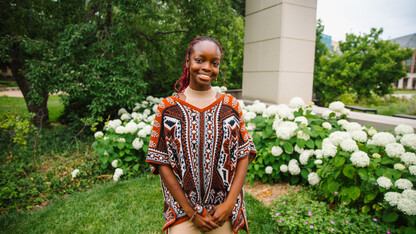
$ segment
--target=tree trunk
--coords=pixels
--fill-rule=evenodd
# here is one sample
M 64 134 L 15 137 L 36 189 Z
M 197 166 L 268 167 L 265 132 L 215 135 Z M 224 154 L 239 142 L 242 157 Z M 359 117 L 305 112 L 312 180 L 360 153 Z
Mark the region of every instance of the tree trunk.
M 47 107 L 48 91 L 44 89 L 39 90 L 40 94 L 43 98 L 42 104 L 35 104 L 31 103 L 31 99 L 29 95 L 30 88 L 30 84 L 26 77 L 19 71 L 23 69 L 23 63 L 21 60 L 21 56 L 20 51 L 17 44 L 14 43 L 11 55 L 12 61 L 7 64 L 11 69 L 13 75 L 22 93 L 25 100 L 28 111 L 35 114 L 34 118 L 31 119 L 33 123 L 38 126 L 44 126 L 48 123 L 49 119 L 49 115 Z

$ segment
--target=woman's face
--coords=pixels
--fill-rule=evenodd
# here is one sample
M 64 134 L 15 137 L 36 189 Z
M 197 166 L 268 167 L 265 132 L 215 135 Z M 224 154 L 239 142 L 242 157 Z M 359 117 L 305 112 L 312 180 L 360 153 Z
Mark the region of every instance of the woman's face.
M 201 41 L 193 46 L 188 63 L 190 75 L 190 83 L 189 85 L 191 89 L 202 91 L 210 89 L 211 85 L 211 82 L 217 78 L 219 71 L 221 55 L 219 47 L 213 42 L 209 41 Z

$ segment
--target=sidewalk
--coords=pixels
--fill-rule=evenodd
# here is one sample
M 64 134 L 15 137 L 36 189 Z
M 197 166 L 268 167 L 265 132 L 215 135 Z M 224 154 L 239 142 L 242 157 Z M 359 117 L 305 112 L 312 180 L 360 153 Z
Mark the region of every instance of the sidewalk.
M 8 90 L 6 91 L 0 91 L 0 96 L 4 96 L 5 95 L 9 97 L 23 97 L 23 96 L 20 90 Z

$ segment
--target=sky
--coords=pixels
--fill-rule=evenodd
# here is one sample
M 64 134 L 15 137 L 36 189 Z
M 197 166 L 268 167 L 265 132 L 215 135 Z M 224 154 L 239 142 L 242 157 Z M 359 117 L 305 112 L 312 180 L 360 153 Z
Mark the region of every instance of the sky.
M 383 28 L 382 39 L 386 40 L 416 33 L 416 0 L 317 0 L 317 19 L 321 19 L 324 26 L 324 34 L 332 36 L 332 40 L 339 41 L 345 41 L 345 34 L 348 33 L 358 34 L 362 33 L 369 34 L 371 28 Z

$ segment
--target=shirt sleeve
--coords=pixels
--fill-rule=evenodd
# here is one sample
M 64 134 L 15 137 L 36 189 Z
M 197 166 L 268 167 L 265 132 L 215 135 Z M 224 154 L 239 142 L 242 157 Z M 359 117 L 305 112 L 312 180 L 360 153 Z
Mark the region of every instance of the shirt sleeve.
M 248 157 L 249 163 L 253 161 L 257 154 L 257 152 L 253 141 L 246 127 L 245 122 L 243 117 L 243 113 L 240 105 L 237 100 L 236 103 L 237 101 L 236 107 L 238 111 L 239 116 L 240 132 L 239 146 L 238 151 L 238 155 L 237 160 L 240 160 L 245 158 Z
M 164 128 L 163 119 L 163 113 L 166 106 L 166 99 L 159 104 L 156 112 L 153 126 L 150 139 L 147 156 L 146 161 L 150 166 L 153 174 L 157 175 L 159 174 L 158 167 L 160 165 L 166 165 L 170 166 L 168 150 L 166 139 L 166 132 Z

